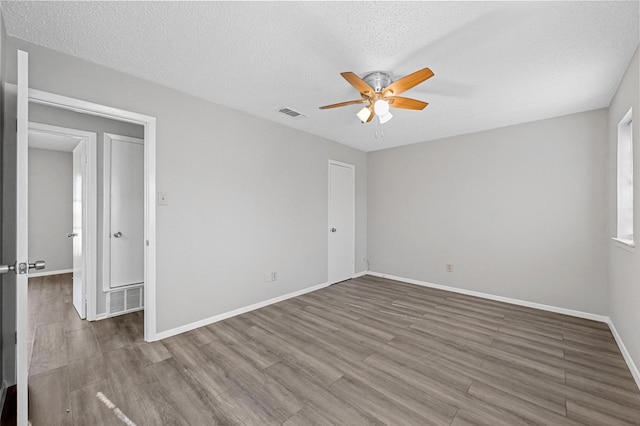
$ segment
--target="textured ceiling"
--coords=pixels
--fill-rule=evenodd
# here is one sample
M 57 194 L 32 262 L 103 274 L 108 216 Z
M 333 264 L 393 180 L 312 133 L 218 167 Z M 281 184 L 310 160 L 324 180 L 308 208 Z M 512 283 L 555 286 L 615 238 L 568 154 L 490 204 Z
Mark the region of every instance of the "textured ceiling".
M 358 2 L 1 2 L 8 35 L 113 68 L 226 106 L 367 151 L 403 145 L 599 108 L 607 106 L 639 42 L 639 2 Z M 384 138 L 375 138 L 375 123 L 361 124 L 355 115 L 360 105 L 320 111 L 319 106 L 358 98 L 358 94 L 338 73 L 350 70 L 360 75 L 373 70 L 391 71 L 397 79 L 428 65 L 436 76 L 404 94 L 430 103 L 424 111 L 392 110 L 394 118 L 384 126 Z M 303 113 L 307 118 L 292 119 L 277 112 L 283 105 Z

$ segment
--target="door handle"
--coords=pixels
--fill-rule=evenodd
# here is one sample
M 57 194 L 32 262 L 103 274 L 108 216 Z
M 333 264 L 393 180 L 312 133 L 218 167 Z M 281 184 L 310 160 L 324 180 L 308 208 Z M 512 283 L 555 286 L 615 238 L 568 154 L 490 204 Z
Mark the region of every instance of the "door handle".
M 116 238 L 121 238 L 122 236 L 122 232 L 119 231 L 117 232 L 112 235 Z
M 45 261 L 41 260 L 39 260 L 33 263 L 29 263 L 29 269 L 33 269 L 40 270 L 44 269 L 46 265 Z
M 8 273 L 8 272 L 12 271 L 17 274 L 25 274 L 27 271 L 27 263 L 17 263 L 17 262 L 12 265 L 0 265 L 0 274 Z M 44 260 L 40 260 L 32 263 L 28 263 L 28 269 L 32 269 L 41 270 L 45 268 L 46 264 Z
M 4 274 L 9 272 L 11 271 L 15 271 L 15 264 L 13 265 L 0 265 L 0 274 Z
M 335 228 L 331 228 L 331 232 L 334 233 L 338 230 Z
M 75 237 L 79 234 L 75 233 L 68 233 L 65 235 L 69 238 Z

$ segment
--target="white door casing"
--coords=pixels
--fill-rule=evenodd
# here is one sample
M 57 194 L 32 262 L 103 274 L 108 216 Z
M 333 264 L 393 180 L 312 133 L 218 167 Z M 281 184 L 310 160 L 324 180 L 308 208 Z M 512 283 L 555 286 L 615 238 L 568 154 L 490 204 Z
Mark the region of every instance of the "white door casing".
M 329 238 L 328 269 L 328 282 L 331 284 L 352 278 L 354 274 L 355 260 L 355 167 L 352 165 L 329 160 L 329 225 L 328 234 Z
M 145 285 L 144 292 L 144 339 L 148 342 L 157 341 L 156 294 L 156 210 L 155 202 L 156 186 L 156 126 L 157 121 L 155 117 L 82 100 L 35 89 L 28 89 L 28 98 L 29 102 L 48 106 L 140 125 L 144 127 L 144 192 L 145 236 L 144 281 Z M 4 85 L 7 90 L 17 92 L 17 86 L 8 83 Z M 89 310 L 88 315 L 92 315 Z
M 86 218 L 87 168 L 86 141 L 82 139 L 73 151 L 72 208 L 73 268 L 73 304 L 79 315 L 82 319 L 86 318 L 86 254 L 84 250 L 86 238 L 85 228 Z
M 104 138 L 104 207 L 105 239 L 103 289 L 108 290 L 128 285 L 144 283 L 144 141 L 140 139 L 105 133 Z

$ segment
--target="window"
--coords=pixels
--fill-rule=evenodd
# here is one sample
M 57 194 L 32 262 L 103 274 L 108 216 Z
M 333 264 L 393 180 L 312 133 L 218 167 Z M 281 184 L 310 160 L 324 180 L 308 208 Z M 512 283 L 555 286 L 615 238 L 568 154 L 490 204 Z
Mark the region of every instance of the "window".
M 617 159 L 617 235 L 616 240 L 630 246 L 634 246 L 633 213 L 633 148 L 632 125 L 632 110 L 630 109 L 621 121 L 618 126 Z

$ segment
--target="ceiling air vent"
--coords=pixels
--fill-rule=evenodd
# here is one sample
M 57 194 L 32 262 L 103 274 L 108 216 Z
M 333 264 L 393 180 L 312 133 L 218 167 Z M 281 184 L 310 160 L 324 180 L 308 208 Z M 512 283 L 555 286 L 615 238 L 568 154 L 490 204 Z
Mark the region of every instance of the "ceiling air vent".
M 281 113 L 287 115 L 293 118 L 298 119 L 306 117 L 305 115 L 299 112 L 287 107 L 283 107 L 279 109 L 280 114 Z

